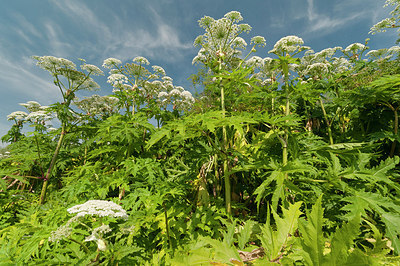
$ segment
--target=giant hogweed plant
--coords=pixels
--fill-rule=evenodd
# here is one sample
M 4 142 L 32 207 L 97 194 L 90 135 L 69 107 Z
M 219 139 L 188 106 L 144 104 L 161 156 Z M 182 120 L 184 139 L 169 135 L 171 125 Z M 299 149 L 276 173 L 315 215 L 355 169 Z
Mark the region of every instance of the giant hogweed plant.
M 156 117 L 158 126 L 160 126 L 160 119 L 168 119 L 167 111 L 167 107 L 172 105 L 173 110 L 179 111 L 188 110 L 195 101 L 191 93 L 180 86 L 173 86 L 173 79 L 166 75 L 165 70 L 159 66 L 153 65 L 151 71 L 145 67 L 150 64 L 148 60 L 141 56 L 133 58 L 132 63 L 126 63 L 124 66 L 120 60 L 113 58 L 104 59 L 103 67 L 110 69 L 110 74 L 108 77 L 108 81 L 114 88 L 113 92 L 119 100 L 119 104 L 125 107 L 127 113 L 131 113 L 132 116 L 141 110 L 145 111 L 148 118 Z
M 147 58 L 139 57 L 124 66 L 118 59 L 105 59 L 104 66 L 110 69 L 108 80 L 115 90 L 111 97 L 91 97 L 78 102 L 73 94 L 80 89 L 95 87 L 90 78 L 91 74 L 102 74 L 94 66 L 83 64 L 83 71 L 77 71 L 75 65 L 68 60 L 50 57 L 36 57 L 43 68 L 50 71 L 65 101 L 51 106 L 61 123 L 61 131 L 46 134 L 39 120 L 30 120 L 36 131 L 40 148 L 32 141 L 28 149 L 40 162 L 51 161 L 51 149 L 40 139 L 48 134 L 65 143 L 69 151 L 63 153 L 56 143 L 52 142 L 54 166 L 60 176 L 59 189 L 49 190 L 47 203 L 39 207 L 30 206 L 26 203 L 36 195 L 28 193 L 22 209 L 11 198 L 22 195 L 7 190 L 8 183 L 1 182 L 10 198 L 2 209 L 9 214 L 0 228 L 0 257 L 9 263 L 88 263 L 172 264 L 215 263 L 240 264 L 249 261 L 244 257 L 259 254 L 253 263 L 266 264 L 270 263 L 318 265 L 343 264 L 363 261 L 367 264 L 376 261 L 389 263 L 390 257 L 400 252 L 399 236 L 398 177 L 398 156 L 386 159 L 367 153 L 375 150 L 373 146 L 351 142 L 355 139 L 338 138 L 333 121 L 347 118 L 348 112 L 337 111 L 342 91 L 336 92 L 335 83 L 348 90 L 364 85 L 361 73 L 366 69 L 377 74 L 369 78 L 378 80 L 380 72 L 371 69 L 386 69 L 388 74 L 394 61 L 389 58 L 370 63 L 362 61 L 354 45 L 343 50 L 345 57 L 333 58 L 339 47 L 315 53 L 304 46 L 300 37 L 292 36 L 282 38 L 271 51 L 278 59 L 249 57 L 265 41 L 261 36 L 251 39 L 252 48 L 247 56 L 240 56 L 246 45 L 239 35 L 250 30 L 250 25 L 236 24 L 242 20 L 240 12 L 230 12 L 218 21 L 206 16 L 199 22 L 206 32 L 194 42 L 201 48 L 194 62 L 202 65 L 205 88 L 204 99 L 195 104 L 193 112 L 181 112 L 194 102 L 188 93 L 173 84 L 162 68 L 155 66 L 149 71 Z M 89 215 L 70 220 L 67 207 L 93 199 L 112 200 L 121 204 L 129 216 L 125 223 L 128 233 L 118 231 L 121 221 Z M 300 119 L 299 101 L 302 97 L 306 99 L 304 106 L 310 110 L 317 106 L 326 113 L 321 115 L 326 127 L 333 127 L 322 139 L 306 126 L 301 127 L 301 119 L 308 119 L 308 114 Z M 23 160 L 15 164 L 16 154 L 2 160 L 1 165 L 25 168 Z M 162 128 L 156 128 L 147 121 L 154 116 Z M 371 83 L 369 88 L 379 91 L 381 83 Z M 78 114 L 70 105 L 74 102 L 83 112 Z M 398 88 L 386 80 L 383 87 Z M 20 117 L 15 113 L 16 122 L 24 120 L 27 114 Z M 39 165 L 36 161 L 31 164 L 39 172 Z M 26 145 L 17 139 L 14 145 Z M 346 143 L 334 143 L 340 139 Z
M 43 69 L 46 70 L 52 75 L 54 83 L 58 88 L 62 96 L 63 102 L 54 104 L 54 108 L 58 118 L 61 123 L 61 131 L 55 151 L 45 176 L 40 198 L 40 204 L 43 204 L 45 200 L 48 184 L 55 164 L 65 136 L 70 128 L 69 128 L 74 120 L 73 113 L 70 107 L 75 97 L 75 93 L 80 90 L 92 90 L 97 88 L 100 86 L 89 76 L 94 75 L 103 75 L 103 72 L 97 66 L 86 64 L 84 60 L 82 61 L 81 70 L 83 71 L 78 71 L 76 66 L 73 62 L 63 58 L 59 58 L 51 56 L 35 56 L 34 59 L 37 60 L 37 65 Z

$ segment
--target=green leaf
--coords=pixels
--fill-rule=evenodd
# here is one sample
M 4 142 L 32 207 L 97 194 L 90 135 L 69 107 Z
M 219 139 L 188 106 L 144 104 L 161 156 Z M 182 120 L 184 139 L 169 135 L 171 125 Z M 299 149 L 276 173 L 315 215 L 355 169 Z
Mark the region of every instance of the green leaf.
M 299 217 L 302 213 L 300 209 L 302 202 L 298 202 L 294 204 L 289 204 L 289 209 L 282 209 L 282 219 L 273 209 L 272 212 L 276 225 L 276 231 L 273 230 L 271 226 L 269 212 L 268 214 L 266 224 L 261 228 L 262 234 L 258 237 L 261 241 L 267 257 L 270 262 L 275 261 L 286 251 L 285 248 L 290 246 L 291 241 L 293 241 L 293 232 L 297 229 L 298 225 L 298 221 Z
M 329 262 L 329 265 L 345 265 L 346 262 L 349 255 L 350 249 L 352 247 L 354 239 L 358 236 L 359 232 L 360 222 L 361 218 L 359 213 L 359 215 L 353 219 L 349 222 L 345 224 L 340 228 L 337 228 L 332 238 L 331 243 L 331 251 L 329 255 L 326 259 L 327 262 Z
M 323 253 L 325 240 L 323 234 L 322 228 L 323 224 L 323 209 L 321 204 L 322 196 L 320 196 L 317 201 L 313 206 L 311 212 L 307 212 L 307 220 L 299 223 L 299 227 L 301 235 L 302 235 L 301 244 L 307 256 L 304 258 L 307 265 L 322 265 L 323 263 L 324 257 Z

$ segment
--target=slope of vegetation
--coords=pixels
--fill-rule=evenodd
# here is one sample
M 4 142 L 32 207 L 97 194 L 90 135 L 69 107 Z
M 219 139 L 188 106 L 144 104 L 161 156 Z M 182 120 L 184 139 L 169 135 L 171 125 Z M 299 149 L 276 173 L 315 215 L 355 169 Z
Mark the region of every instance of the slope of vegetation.
M 205 32 L 193 42 L 200 52 L 193 60 L 199 71 L 190 78 L 205 89 L 197 97 L 174 83 L 161 66 L 151 66 L 147 59 L 140 56 L 125 64 L 116 58 L 107 58 L 102 67 L 108 71 L 108 82 L 113 88 L 113 95 L 76 98 L 77 91 L 98 89 L 95 76 L 104 75 L 103 70 L 82 60 L 79 68 L 70 60 L 49 56 L 34 56 L 37 65 L 48 72 L 64 101 L 44 107 L 34 101 L 21 104 L 27 110 L 14 112 L 7 117 L 15 123 L 2 140 L 11 143 L 0 157 L 0 265 L 7 265 L 252 265 L 398 265 L 400 258 L 400 179 L 399 170 L 400 46 L 370 51 L 367 42 L 315 52 L 296 36 L 283 37 L 269 50 L 262 36 L 251 37 L 249 46 L 242 37 L 251 31 L 238 12 L 232 11 L 219 20 L 206 16 L 198 21 Z M 252 54 L 256 52 L 270 53 L 271 57 L 261 58 Z M 58 121 L 59 128 L 51 128 L 52 121 Z M 381 22 L 374 30 L 389 26 Z M 24 126 L 30 133 L 22 134 Z

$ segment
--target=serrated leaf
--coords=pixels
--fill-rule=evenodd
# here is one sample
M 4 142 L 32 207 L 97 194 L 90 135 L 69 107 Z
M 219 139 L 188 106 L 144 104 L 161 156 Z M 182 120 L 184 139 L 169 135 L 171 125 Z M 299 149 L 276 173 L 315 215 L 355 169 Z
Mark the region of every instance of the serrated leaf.
M 259 238 L 261 241 L 267 257 L 271 262 L 277 260 L 285 250 L 285 249 L 293 238 L 293 232 L 297 229 L 298 225 L 298 221 L 299 217 L 302 213 L 300 209 L 302 202 L 298 202 L 294 204 L 289 204 L 289 209 L 282 209 L 282 219 L 273 209 L 272 212 L 276 225 L 276 231 L 273 230 L 271 226 L 269 212 L 266 224 L 261 228 L 263 234 Z
M 323 253 L 325 240 L 323 234 L 322 228 L 323 224 L 323 209 L 321 204 L 322 200 L 322 196 L 321 195 L 313 206 L 311 212 L 307 212 L 307 220 L 299 223 L 300 232 L 302 236 L 301 243 L 303 249 L 308 255 L 305 259 L 306 265 L 322 265 L 324 257 Z

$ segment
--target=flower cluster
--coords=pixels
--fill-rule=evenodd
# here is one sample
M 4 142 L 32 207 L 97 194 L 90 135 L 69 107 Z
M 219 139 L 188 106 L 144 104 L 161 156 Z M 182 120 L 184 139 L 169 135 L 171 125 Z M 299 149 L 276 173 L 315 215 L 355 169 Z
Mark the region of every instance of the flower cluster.
M 187 109 L 189 108 L 194 104 L 195 100 L 190 92 L 185 90 L 182 86 L 177 86 L 168 92 L 164 91 L 159 92 L 158 97 L 158 102 L 160 106 L 165 108 L 169 104 L 173 104 L 175 109 L 176 108 L 183 109 Z
M 83 64 L 82 66 L 81 64 L 81 69 L 90 73 L 90 74 L 97 75 L 104 75 L 103 71 L 98 68 L 97 66 L 89 64 Z
M 80 101 L 75 101 L 75 104 L 88 115 L 94 116 L 99 114 L 101 116 L 110 114 L 117 111 L 116 109 L 119 101 L 119 99 L 115 97 L 105 96 L 93 95 L 91 96 L 86 98 Z
M 250 43 L 254 45 L 258 45 L 264 47 L 266 45 L 266 41 L 264 37 L 260 36 L 255 36 L 251 38 L 251 42 Z
M 90 200 L 85 203 L 78 205 L 72 207 L 67 210 L 70 213 L 76 213 L 76 216 L 79 217 L 89 215 L 95 215 L 100 217 L 104 217 L 106 216 L 110 217 L 127 219 L 128 217 L 127 213 L 122 207 L 115 203 L 111 201 L 97 200 Z
M 48 71 L 53 72 L 60 69 L 67 69 L 76 70 L 76 65 L 71 61 L 63 58 L 59 58 L 52 56 L 33 56 L 33 58 L 37 60 L 37 65 L 43 69 Z
M 8 158 L 10 156 L 10 152 L 8 151 L 4 152 L 3 155 L 1 152 L 0 154 L 0 159 L 4 158 Z
M 149 65 L 150 63 L 146 58 L 141 56 L 138 56 L 136 57 L 132 60 L 133 62 L 138 63 L 141 65 Z
M 250 66 L 254 66 L 259 68 L 263 66 L 264 62 L 264 61 L 261 57 L 257 56 L 253 56 L 247 60 L 246 63 L 246 64 Z
M 227 63 L 228 60 L 241 55 L 242 51 L 246 49 L 247 45 L 246 41 L 238 35 L 242 33 L 248 33 L 252 28 L 247 24 L 236 24 L 244 19 L 238 11 L 232 11 L 226 14 L 225 14 L 223 18 L 217 20 L 211 17 L 206 16 L 199 20 L 199 26 L 205 30 L 205 34 L 198 36 L 194 42 L 194 46 L 201 48 L 196 57 L 193 59 L 192 64 L 199 63 L 204 63 L 208 60 L 221 59 Z M 260 36 L 256 36 L 251 39 L 251 43 L 256 46 L 265 46 L 265 39 Z
M 20 121 L 25 120 L 25 118 L 29 115 L 25 112 L 21 111 L 17 111 L 13 112 L 11 114 L 7 115 L 7 120 L 13 120 Z
M 308 49 L 309 49 L 309 47 L 301 46 L 305 43 L 304 42 L 301 37 L 293 36 L 286 36 L 277 41 L 273 49 L 269 51 L 269 53 L 273 53 L 277 55 L 283 55 L 290 54 Z
M 88 215 L 100 217 L 100 222 L 105 217 L 128 219 L 127 213 L 122 207 L 115 203 L 110 201 L 98 200 L 90 200 L 85 203 L 78 205 L 72 207 L 67 210 L 70 213 L 75 213 L 76 215 L 67 221 L 65 225 L 61 226 L 56 230 L 52 232 L 48 239 L 49 242 L 58 242 L 64 238 L 69 238 L 73 232 L 73 224 L 78 222 L 85 225 L 87 228 L 88 226 L 81 221 Z M 85 242 L 91 241 L 95 241 L 99 250 L 101 251 L 105 251 L 107 247 L 106 242 L 103 238 L 104 235 L 112 231 L 109 225 L 101 223 L 101 225 L 91 230 L 91 234 L 84 239 Z
M 54 118 L 45 111 L 41 110 L 39 111 L 31 112 L 25 119 L 33 123 L 40 123 L 45 121 L 52 120 L 50 119 Z
M 157 103 L 159 107 L 164 108 L 171 104 L 175 107 L 178 108 L 188 109 L 195 102 L 190 92 L 185 91 L 181 86 L 174 86 L 172 77 L 167 76 L 163 68 L 155 65 L 151 67 L 153 71 L 149 71 L 144 65 L 148 65 L 149 61 L 140 55 L 131 60 L 135 63 L 128 63 L 121 67 L 117 67 L 120 62 L 118 59 L 112 58 L 105 60 L 103 66 L 111 67 L 107 83 L 111 83 L 114 88 L 113 92 L 115 93 L 117 97 L 125 101 L 128 99 L 134 104 L 134 108 L 138 108 L 151 102 Z
M 344 49 L 342 51 L 345 55 L 349 56 L 349 57 L 358 55 L 359 54 L 368 49 L 369 48 L 365 45 L 360 43 L 354 43 L 349 45 Z
M 126 84 L 130 81 L 128 79 L 125 75 L 121 74 L 115 73 L 108 76 L 107 82 L 111 84 L 112 86 L 117 87 L 122 86 L 120 85 Z
M 105 68 L 111 69 L 115 67 L 117 67 L 117 66 L 122 64 L 122 61 L 118 59 L 112 58 L 107 58 L 109 59 L 105 59 L 102 66 Z

